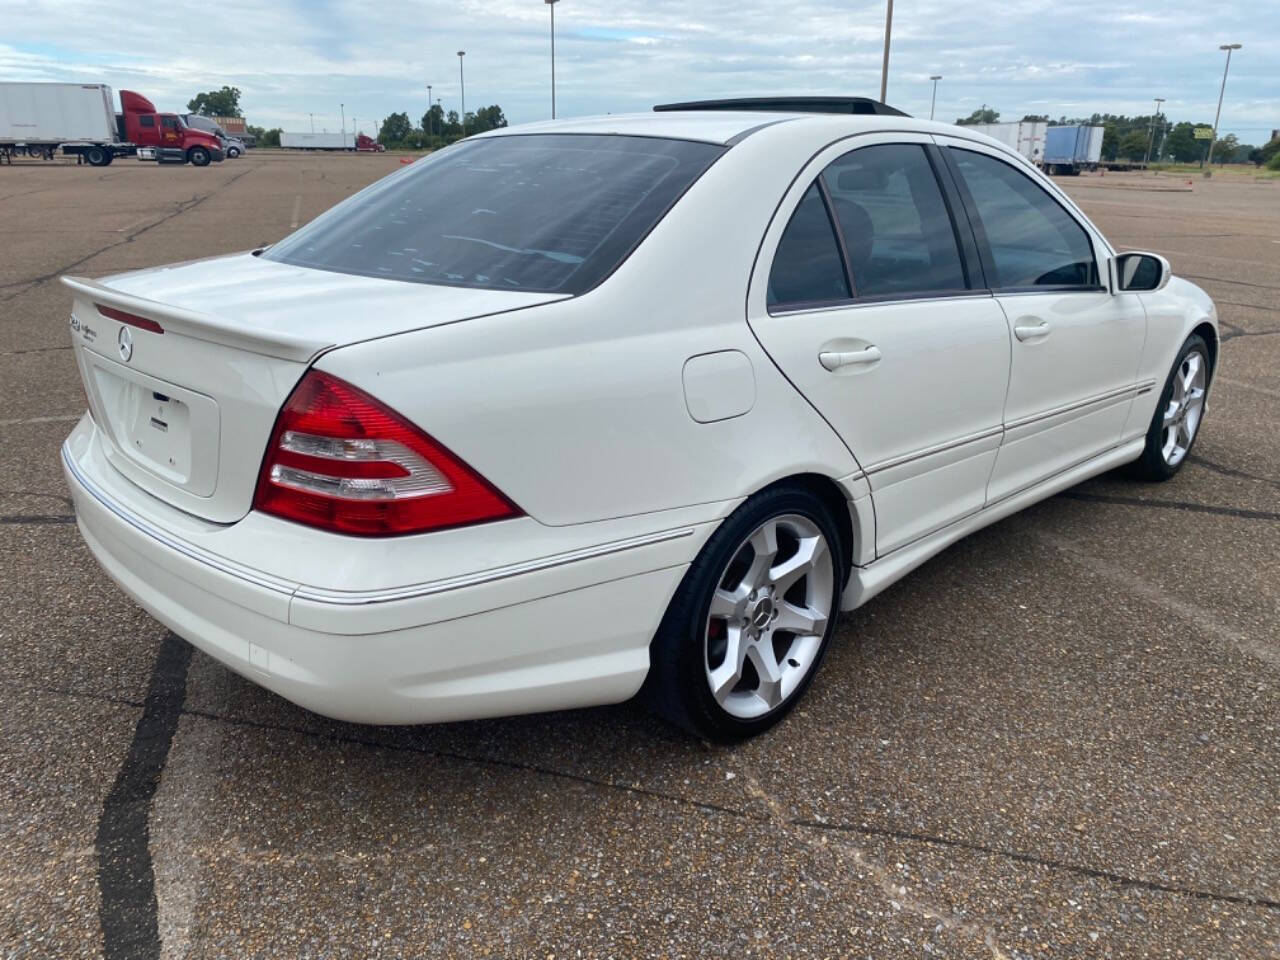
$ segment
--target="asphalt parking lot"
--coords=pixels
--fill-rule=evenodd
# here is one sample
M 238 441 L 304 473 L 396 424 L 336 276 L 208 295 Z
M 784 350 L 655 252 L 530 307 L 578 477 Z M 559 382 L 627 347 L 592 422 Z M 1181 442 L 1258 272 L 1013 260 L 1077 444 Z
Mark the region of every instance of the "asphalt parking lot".
M 258 152 L 202 170 L 121 161 L 104 169 L 24 162 L 0 168 L 0 601 L 0 958 L 385 957 L 1280 957 L 1280 376 L 1280 180 L 1088 177 L 1062 182 L 1118 246 L 1159 251 L 1217 299 L 1225 337 L 1209 414 L 1190 464 L 1172 483 L 1152 487 L 1105 475 L 970 537 L 841 623 L 836 645 L 803 706 L 776 731 L 738 748 L 708 747 L 667 728 L 634 705 L 437 727 L 361 728 L 314 717 L 227 671 L 139 612 L 100 572 L 78 535 L 59 467 L 58 448 L 85 404 L 69 348 L 63 272 L 95 276 L 268 243 L 399 164 L 396 156 L 300 156 Z

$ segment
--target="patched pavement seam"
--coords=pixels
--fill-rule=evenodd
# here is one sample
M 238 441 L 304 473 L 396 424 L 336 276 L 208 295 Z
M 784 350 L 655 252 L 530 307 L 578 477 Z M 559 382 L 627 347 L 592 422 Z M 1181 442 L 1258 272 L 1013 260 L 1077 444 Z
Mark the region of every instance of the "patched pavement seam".
M 153 799 L 181 716 L 186 693 L 186 681 L 193 648 L 171 632 L 165 635 L 156 659 L 143 708 L 123 765 L 104 803 L 95 841 L 104 957 L 108 960 L 159 960 L 161 953 L 154 871 L 150 851 L 149 819 Z
M 1280 521 L 1280 512 L 1263 511 L 1244 508 L 1228 507 L 1184 501 L 1169 501 L 1117 495 L 1079 492 L 1065 492 L 1058 495 L 1061 499 L 1108 504 L 1180 510 L 1190 512 L 1197 512 L 1250 520 Z

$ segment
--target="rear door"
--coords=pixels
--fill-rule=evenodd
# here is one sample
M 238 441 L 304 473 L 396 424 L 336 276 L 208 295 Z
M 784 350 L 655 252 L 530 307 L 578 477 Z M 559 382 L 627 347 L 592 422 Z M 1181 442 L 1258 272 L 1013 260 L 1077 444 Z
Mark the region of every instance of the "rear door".
M 1109 251 L 1082 219 L 1037 181 L 1020 161 L 972 142 L 939 137 L 946 142 L 946 152 L 973 225 L 985 274 L 1007 319 L 1012 362 L 1004 419 L 1006 432 L 987 493 L 991 501 L 1000 500 L 1117 445 L 1137 387 L 1135 379 L 1146 334 L 1146 314 L 1137 294 L 1111 294 L 1105 282 Z
M 790 188 L 766 234 L 749 290 L 748 315 L 753 331 L 781 369 L 845 441 L 869 477 L 876 514 L 877 553 L 886 553 L 980 509 L 998 445 L 1010 357 L 1004 316 L 972 267 L 972 241 L 955 228 L 951 198 L 936 178 L 941 159 L 928 137 L 905 134 L 877 134 L 845 139 L 821 152 Z

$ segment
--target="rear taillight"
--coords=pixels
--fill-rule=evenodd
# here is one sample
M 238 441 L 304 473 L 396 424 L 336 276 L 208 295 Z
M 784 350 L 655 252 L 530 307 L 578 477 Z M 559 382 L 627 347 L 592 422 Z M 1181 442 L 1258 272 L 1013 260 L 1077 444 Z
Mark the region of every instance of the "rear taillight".
M 305 375 L 278 416 L 263 463 L 253 504 L 257 510 L 305 524 L 347 534 L 371 536 L 403 535 L 519 516 L 522 512 L 496 489 L 428 435 L 371 396 L 332 375 L 313 370 Z

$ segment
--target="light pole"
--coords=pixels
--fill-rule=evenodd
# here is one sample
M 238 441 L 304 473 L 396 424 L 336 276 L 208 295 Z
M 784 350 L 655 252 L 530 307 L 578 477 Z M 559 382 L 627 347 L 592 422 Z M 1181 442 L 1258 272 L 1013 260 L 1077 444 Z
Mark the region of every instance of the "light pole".
M 551 40 L 551 114 L 552 120 L 556 118 L 555 61 L 555 37 L 554 12 L 555 4 L 560 0 L 544 0 L 544 3 L 549 6 L 550 12 Z
M 1152 149 L 1154 142 L 1154 133 L 1155 125 L 1160 115 L 1160 106 L 1164 101 L 1165 98 L 1154 98 L 1156 109 L 1151 124 L 1146 158 L 1144 160 L 1144 169 L 1150 161 Z
M 882 103 L 886 101 L 887 91 L 887 76 L 889 60 L 891 30 L 893 6 L 893 0 L 887 0 L 887 7 L 881 82 L 880 99 Z
M 345 118 L 345 105 L 340 103 L 341 119 L 341 132 L 343 148 L 345 151 L 346 147 Z
M 428 94 L 428 112 L 427 116 L 429 129 L 427 134 L 432 137 L 434 133 L 434 123 L 431 111 L 433 105 L 432 94 L 432 84 L 427 84 Z
M 1210 142 L 1206 164 L 1211 168 L 1212 157 L 1216 139 L 1217 128 L 1220 118 L 1221 109 L 1230 62 L 1231 52 L 1242 48 L 1241 43 L 1220 45 L 1219 49 L 1227 51 L 1227 56 L 1218 104 L 1212 136 Z
M 309 113 L 311 130 L 311 133 L 314 134 L 314 113 Z
M 463 59 L 466 51 L 460 50 L 456 53 L 459 59 L 460 79 L 461 120 L 462 135 L 465 139 L 466 129 L 465 125 L 466 121 L 465 100 L 465 82 L 463 66 Z
M 933 91 L 931 101 L 930 120 L 934 120 L 934 112 L 936 101 L 936 96 L 937 82 L 942 79 L 941 75 L 934 75 L 929 77 L 933 84 Z

